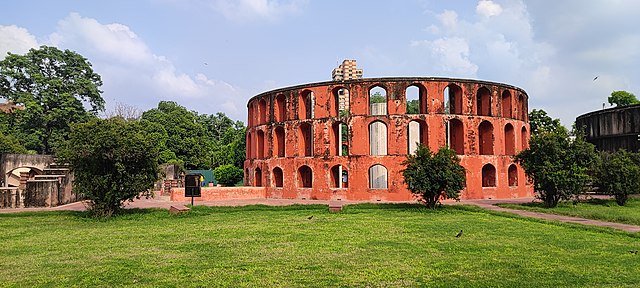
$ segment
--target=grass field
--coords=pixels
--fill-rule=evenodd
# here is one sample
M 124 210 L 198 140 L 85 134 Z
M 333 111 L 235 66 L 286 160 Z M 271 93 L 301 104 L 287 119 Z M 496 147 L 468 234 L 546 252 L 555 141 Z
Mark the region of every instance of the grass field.
M 53 212 L 10 214 L 0 214 L 0 286 L 103 286 L 144 286 L 315 287 L 358 286 L 389 287 L 431 286 L 452 287 L 486 286 L 497 287 L 636 287 L 640 281 L 640 254 L 633 255 L 629 250 L 640 250 L 640 236 L 611 230 L 530 220 L 491 213 L 472 207 L 445 207 L 435 211 L 429 211 L 414 205 L 360 205 L 346 207 L 342 213 L 328 214 L 326 206 L 310 206 L 218 208 L 196 207 L 187 215 L 173 216 L 162 210 L 136 210 L 109 220 L 95 220 L 74 212 Z M 464 235 L 459 238 L 454 237 L 462 228 Z
M 630 198 L 624 207 L 616 204 L 615 200 L 596 199 L 592 199 L 586 202 L 582 202 L 574 206 L 572 202 L 560 202 L 556 208 L 544 208 L 542 203 L 510 204 L 499 204 L 500 207 L 540 212 L 579 217 L 600 220 L 630 224 L 635 225 L 640 225 L 640 198 Z

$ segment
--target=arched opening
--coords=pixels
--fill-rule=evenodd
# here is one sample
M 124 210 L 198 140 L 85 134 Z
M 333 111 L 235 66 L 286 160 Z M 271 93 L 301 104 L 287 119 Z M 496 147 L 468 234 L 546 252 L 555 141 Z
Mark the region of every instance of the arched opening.
M 515 155 L 515 146 L 516 148 L 515 141 L 515 134 L 513 126 L 509 123 L 507 124 L 506 124 L 504 128 L 505 154 L 508 155 Z
M 379 86 L 373 86 L 369 91 L 369 99 L 370 115 L 387 115 L 387 92 L 383 87 Z
M 521 150 L 524 150 L 528 148 L 528 138 L 527 131 L 526 127 L 523 126 L 521 130 Z
M 511 94 L 509 90 L 504 90 L 502 94 L 501 101 L 502 113 L 502 117 L 509 118 L 513 118 L 512 109 L 512 98 Z
M 19 187 L 21 176 L 25 176 L 29 179 L 33 179 L 36 175 L 40 175 L 44 172 L 39 168 L 27 166 L 22 166 L 13 168 L 4 175 L 2 176 L 7 177 L 0 179 L 0 182 L 3 182 L 6 178 L 6 182 L 3 184 L 7 187 Z
M 349 107 L 350 95 L 349 90 L 343 87 L 337 87 L 333 89 L 332 93 L 334 98 L 337 103 L 337 116 L 341 117 L 345 117 L 349 116 Z
M 460 86 L 453 84 L 449 84 L 444 90 L 445 113 L 450 114 L 463 114 L 462 109 L 463 105 L 462 100 L 462 90 Z
M 312 128 L 311 124 L 307 123 L 302 123 L 299 127 L 299 150 L 300 148 L 299 154 L 306 156 L 312 156 L 313 152 L 313 143 Z
M 527 114 L 528 112 L 526 108 L 526 104 L 524 100 L 524 96 L 521 94 L 519 94 L 518 101 L 519 115 L 518 119 L 521 120 L 525 121 L 526 117 L 527 119 Z
M 278 125 L 275 129 L 276 147 L 275 146 L 277 153 L 277 157 L 285 157 L 285 131 L 283 127 Z
M 267 121 L 267 105 L 265 100 L 264 99 L 260 99 L 259 104 L 259 123 L 262 124 L 266 123 Z
M 414 120 L 409 122 L 408 127 L 408 154 L 414 155 L 419 145 L 428 146 L 428 128 L 427 124 L 422 121 Z
M 388 188 L 387 177 L 388 179 L 387 171 L 386 167 L 383 166 L 379 164 L 378 164 L 371 166 L 369 169 L 369 188 L 372 189 L 386 189 Z
M 405 92 L 406 106 L 406 114 L 426 114 L 427 112 L 426 90 L 425 88 L 418 84 L 414 84 L 406 88 Z
M 265 140 L 264 133 L 262 130 L 258 130 L 257 133 L 257 157 L 258 159 L 262 159 L 265 158 L 264 149 L 265 145 L 264 144 Z
M 312 178 L 313 180 L 312 174 L 312 170 L 308 166 L 304 165 L 298 169 L 299 187 L 304 188 L 312 188 Z
M 284 95 L 282 94 L 278 94 L 275 98 L 276 105 L 275 105 L 274 109 L 274 113 L 276 117 L 276 122 L 281 122 L 286 121 L 286 99 Z
M 478 128 L 479 142 L 479 155 L 494 155 L 494 149 L 493 125 L 488 121 L 482 121 Z
M 308 90 L 303 90 L 299 97 L 298 103 L 299 111 L 299 119 L 309 119 L 313 118 L 313 109 L 314 95 L 312 91 Z
M 348 135 L 349 131 L 348 127 L 345 123 L 341 122 L 337 122 L 332 125 L 333 146 L 332 144 L 331 154 L 337 156 L 348 156 Z
M 346 169 L 341 165 L 336 165 L 331 168 L 331 188 L 347 188 L 348 186 L 348 174 Z
M 276 166 L 273 170 L 273 178 L 274 184 L 273 182 L 274 187 L 283 187 L 283 172 L 281 168 L 277 167 Z
M 487 164 L 482 167 L 482 187 L 496 187 L 496 170 L 494 166 L 490 164 Z
M 482 87 L 477 90 L 476 101 L 476 103 L 477 115 L 482 116 L 491 116 L 491 93 L 489 89 L 485 87 Z
M 370 155 L 387 155 L 387 127 L 385 123 L 381 121 L 375 121 L 369 124 L 369 137 Z
M 462 122 L 458 119 L 449 119 L 447 127 L 447 145 L 459 155 L 464 155 L 464 127 Z
M 511 164 L 508 169 L 508 178 L 509 186 L 514 187 L 514 186 L 518 186 L 518 181 L 517 168 L 515 164 Z
M 256 187 L 262 187 L 262 176 L 261 169 L 256 167 L 254 177 L 254 182 Z
M 253 159 L 253 154 L 252 152 L 254 148 L 252 146 L 252 140 L 251 133 L 249 132 L 247 132 L 246 137 L 246 158 L 249 159 Z

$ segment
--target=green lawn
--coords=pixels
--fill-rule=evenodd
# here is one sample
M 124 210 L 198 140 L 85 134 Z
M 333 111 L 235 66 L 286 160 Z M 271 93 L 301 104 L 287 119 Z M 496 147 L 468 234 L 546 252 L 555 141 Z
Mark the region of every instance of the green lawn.
M 173 216 L 162 210 L 139 210 L 105 221 L 86 218 L 81 213 L 59 212 L 0 214 L 0 286 L 103 286 L 144 286 L 315 287 L 358 286 L 389 287 L 425 286 L 528 287 L 637 287 L 640 282 L 640 254 L 634 255 L 629 250 L 640 250 L 640 236 L 611 230 L 547 222 L 504 216 L 469 207 L 446 207 L 432 212 L 413 205 L 359 205 L 346 208 L 342 213 L 328 214 L 326 206 L 313 206 L 217 208 L 197 207 L 187 215 Z M 461 228 L 465 231 L 461 238 L 454 237 Z
M 640 225 L 640 199 L 636 198 L 630 198 L 624 207 L 616 204 L 615 200 L 594 199 L 574 205 L 572 202 L 560 202 L 556 208 L 544 208 L 542 203 L 510 204 L 499 204 L 500 207 L 540 212 L 579 217 L 593 219 L 630 224 L 635 225 Z

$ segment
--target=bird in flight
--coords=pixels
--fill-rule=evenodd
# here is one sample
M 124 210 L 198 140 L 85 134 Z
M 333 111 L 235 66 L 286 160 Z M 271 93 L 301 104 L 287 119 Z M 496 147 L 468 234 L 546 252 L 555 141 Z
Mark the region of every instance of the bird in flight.
M 594 77 L 593 81 L 597 80 L 598 78 L 598 76 Z
M 463 230 L 459 230 L 461 231 L 454 237 L 459 238 L 463 235 Z

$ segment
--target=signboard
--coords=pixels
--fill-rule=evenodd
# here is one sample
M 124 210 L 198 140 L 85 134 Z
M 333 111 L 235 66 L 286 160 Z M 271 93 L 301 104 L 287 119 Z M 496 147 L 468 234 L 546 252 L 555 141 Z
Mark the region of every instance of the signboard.
M 188 175 L 185 175 L 185 197 L 201 197 L 201 190 L 200 181 L 201 175 L 199 174 L 192 174 Z

